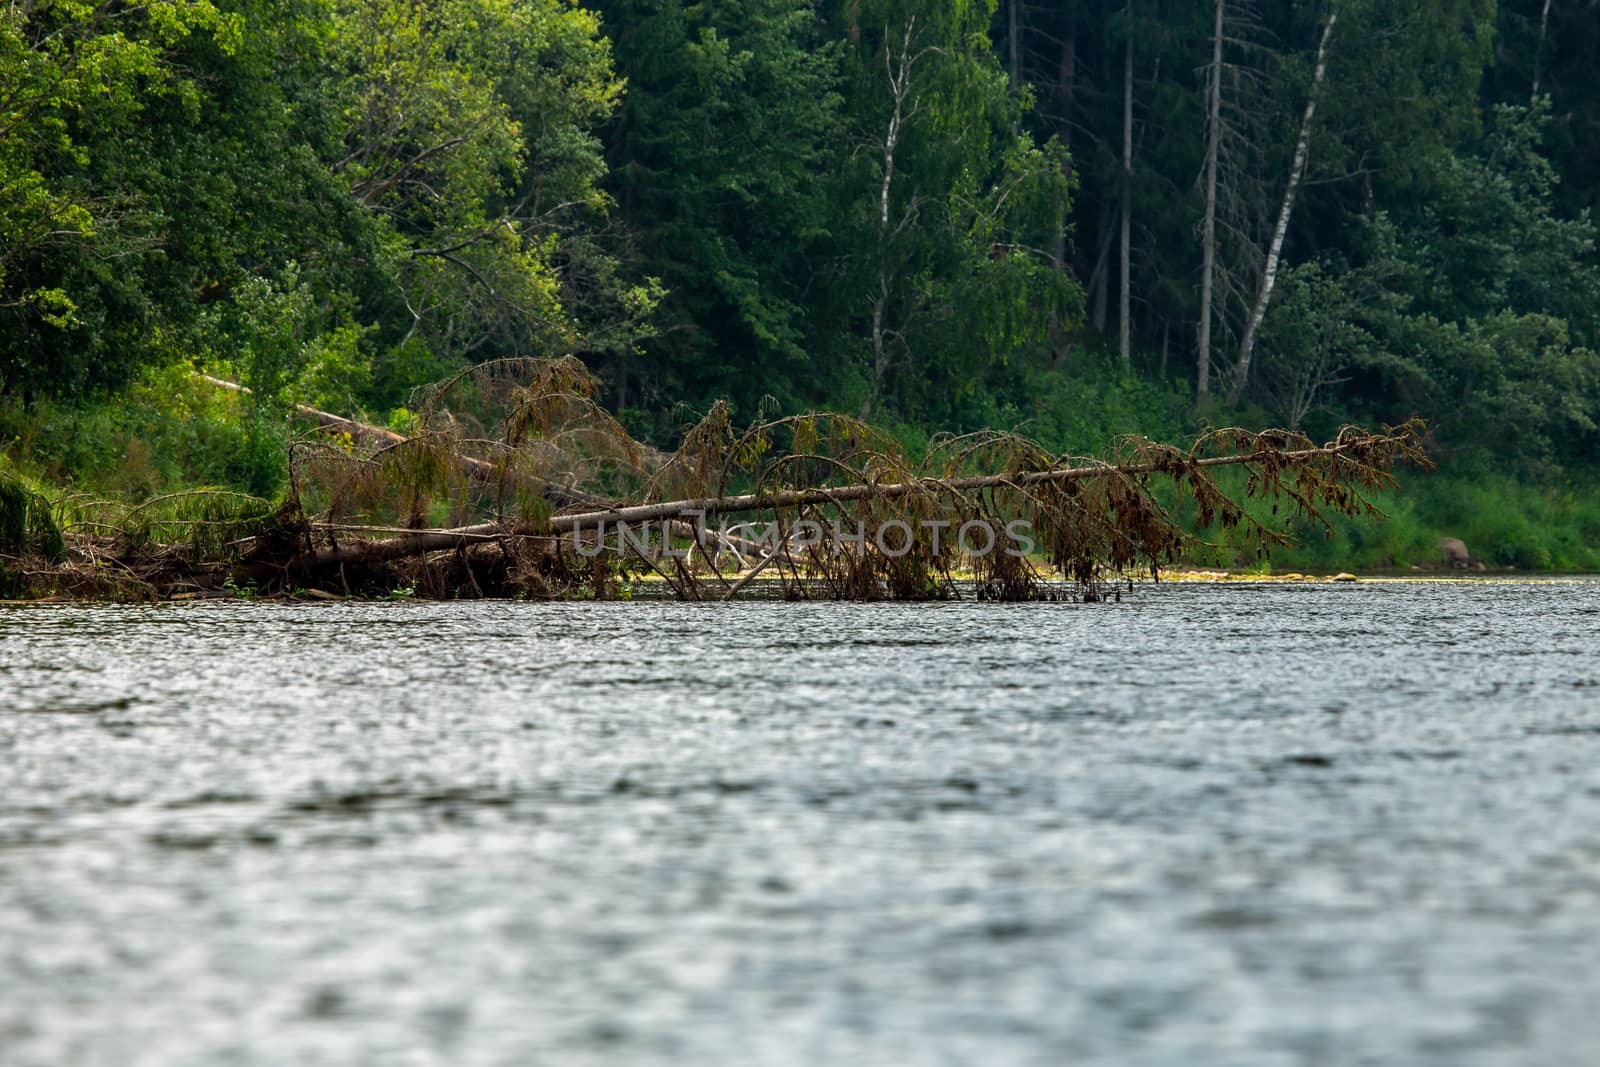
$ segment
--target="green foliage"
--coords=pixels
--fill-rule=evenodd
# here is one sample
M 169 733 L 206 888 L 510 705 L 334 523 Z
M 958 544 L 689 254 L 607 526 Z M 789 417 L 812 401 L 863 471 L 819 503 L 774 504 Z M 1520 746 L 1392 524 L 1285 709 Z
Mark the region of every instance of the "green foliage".
M 1590 347 L 1600 293 L 1593 227 L 1587 217 L 1562 220 L 1553 213 L 1554 174 L 1538 150 L 1543 109 L 1500 106 L 1489 117 L 1480 154 L 1442 154 L 1417 169 L 1433 191 L 1422 208 L 1398 220 L 1383 212 L 1364 221 L 1350 247 L 1353 263 L 1334 253 L 1287 270 L 1263 332 L 1258 394 L 1296 426 L 1320 406 L 1397 421 L 1419 410 L 1430 415 L 1435 438 L 1450 449 L 1484 449 L 1528 470 L 1593 458 L 1600 443 L 1600 358 Z
M 845 329 L 822 343 L 857 366 L 864 414 L 880 406 L 961 428 L 960 411 L 967 398 L 1000 385 L 1013 361 L 1037 362 L 1052 334 L 1078 320 L 1082 292 L 1076 281 L 1053 263 L 1049 252 L 1069 201 L 1064 152 L 1056 142 L 1040 145 L 1019 129 L 1027 101 L 1010 91 L 1006 73 L 989 47 L 986 29 L 993 8 L 981 3 L 932 5 L 892 1 L 849 6 L 844 17 L 848 46 L 843 64 L 852 152 L 837 177 L 836 276 L 827 296 L 830 318 Z
M 1089 352 L 1067 368 L 1044 372 L 1034 377 L 1031 401 L 1010 408 L 1022 419 L 1015 424 L 1018 432 L 1026 433 L 1066 454 L 1097 455 L 1112 441 L 1126 434 L 1139 434 L 1157 441 L 1176 444 L 1197 429 L 1189 410 L 1188 389 L 1183 383 L 1160 383 L 1145 377 L 1119 372 L 1113 353 Z M 1007 424 L 1004 418 L 993 420 L 998 425 Z
M 916 453 L 941 431 L 1018 427 L 1063 452 L 1093 452 L 1124 431 L 1172 441 L 1201 425 L 1182 397 L 1194 368 L 1211 5 L 1015 0 L 594 0 L 169 0 L 126 8 L 37 0 L 0 13 L 0 429 L 18 466 L 46 481 L 133 499 L 209 484 L 269 500 L 283 490 L 288 410 L 298 402 L 411 431 L 482 413 L 416 404 L 413 390 L 478 362 L 579 353 L 602 375 L 601 401 L 641 438 L 668 437 L 681 412 L 729 397 L 740 416 L 821 406 L 876 418 Z M 1444 471 L 1380 533 L 1351 525 L 1343 545 L 1359 559 L 1416 559 L 1437 530 L 1475 528 L 1482 557 L 1521 567 L 1578 565 L 1583 522 L 1550 503 L 1600 465 L 1600 266 L 1591 211 L 1600 206 L 1598 8 L 1453 0 L 1427 5 L 1350 0 L 1254 5 L 1229 0 L 1218 359 L 1226 364 L 1259 285 L 1306 103 L 1318 92 L 1308 158 L 1239 417 L 1330 436 L 1340 424 L 1426 418 Z M 1504 523 L 1428 511 L 1455 468 L 1508 473 L 1545 489 L 1453 493 Z M 1131 368 L 1104 354 L 1116 313 L 1120 228 L 1129 220 Z M 1322 82 L 1314 77 L 1320 31 L 1332 11 L 1340 17 Z M 248 385 L 248 399 L 194 383 L 195 367 Z M 417 508 L 448 506 L 418 489 Z
M 1600 487 L 1592 481 L 1564 481 L 1538 485 L 1471 463 L 1433 475 L 1415 472 L 1402 476 L 1399 489 L 1372 494 L 1372 501 L 1386 517 L 1381 521 L 1336 516 L 1331 533 L 1291 524 L 1286 527 L 1298 536 L 1294 545 L 1272 551 L 1271 568 L 1314 572 L 1361 571 L 1430 572 L 1448 570 L 1438 542 L 1446 536 L 1464 541 L 1473 557 L 1493 569 L 1600 573 Z M 1232 544 L 1223 532 L 1213 530 L 1210 538 L 1221 545 L 1217 551 L 1196 555 L 1196 563 L 1246 568 L 1255 560 L 1253 551 Z M 1255 508 L 1259 518 L 1283 522 L 1264 506 Z
M 643 360 L 622 352 L 612 365 L 620 406 L 641 392 L 659 407 L 681 400 L 702 405 L 725 395 L 752 411 L 762 395 L 818 396 L 810 357 L 819 324 L 810 320 L 812 278 L 832 224 L 826 179 L 842 153 L 837 43 L 828 42 L 808 0 L 712 0 L 700 3 L 606 0 L 599 4 L 630 90 L 608 134 L 609 186 L 636 241 L 640 271 L 660 278 L 668 290 L 658 335 L 646 345 Z
M 0 553 L 13 554 L 36 552 L 53 561 L 59 561 L 66 556 L 65 544 L 52 501 L 38 485 L 14 470 L 0 457 Z
M 360 208 L 387 223 L 382 265 L 391 289 L 386 305 L 402 304 L 406 316 L 391 323 L 408 338 L 421 334 L 435 351 L 483 347 L 547 351 L 582 344 L 588 316 L 561 275 L 573 265 L 563 252 L 561 237 L 577 219 L 606 207 L 596 182 L 603 170 L 599 145 L 589 130 L 612 112 L 621 94 L 594 14 L 556 0 L 437 0 L 406 6 L 384 0 L 342 0 L 332 5 L 325 56 L 331 68 L 317 89 L 327 118 L 325 163 Z
M 12 4 L 0 19 L 0 213 L 0 369 L 0 392 L 21 386 L 68 390 L 124 372 L 130 358 L 110 345 L 118 318 L 141 319 L 140 298 L 150 291 L 141 275 L 152 251 L 150 207 L 121 187 L 115 175 L 98 172 L 100 147 L 141 139 L 144 131 L 174 113 L 192 118 L 199 113 L 202 91 L 176 56 L 189 39 L 202 37 L 223 53 L 237 47 L 241 25 L 209 0 L 179 1 L 126 9 L 70 3 Z M 82 359 L 85 352 L 99 357 L 95 364 Z
M 121 393 L 66 400 L 41 399 L 27 406 L 18 399 L 0 400 L 0 440 L 17 461 L 49 482 L 97 495 L 134 501 L 199 485 L 221 485 L 262 497 L 273 497 L 284 484 L 286 425 L 253 411 L 240 397 L 198 381 L 182 366 L 144 372 L 138 380 Z
M 53 4 L 14 5 L 0 21 L 0 283 L 0 393 L 66 395 L 126 384 L 144 367 L 197 358 L 218 369 L 237 368 L 269 411 L 295 399 L 351 408 L 395 403 L 430 372 L 454 370 L 468 351 L 600 349 L 631 344 L 657 297 L 651 283 L 627 278 L 593 233 L 605 229 L 602 149 L 592 130 L 614 110 L 622 92 L 594 14 L 560 0 L 291 1 L 193 0 L 128 10 Z
M 231 574 L 225 577 L 222 588 L 226 592 L 241 600 L 250 600 L 257 594 L 255 588 L 248 584 L 242 586 L 236 583 Z
M 153 498 L 130 509 L 117 519 L 125 551 L 134 551 L 148 544 L 187 544 L 194 561 L 226 559 L 237 554 L 231 548 L 240 540 L 260 533 L 277 510 L 270 501 L 218 487 L 203 486 Z

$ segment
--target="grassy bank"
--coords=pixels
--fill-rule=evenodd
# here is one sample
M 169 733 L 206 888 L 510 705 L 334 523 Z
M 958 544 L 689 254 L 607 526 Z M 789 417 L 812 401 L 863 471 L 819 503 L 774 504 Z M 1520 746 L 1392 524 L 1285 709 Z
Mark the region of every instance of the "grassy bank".
M 1199 565 L 1326 573 L 1340 571 L 1375 572 L 1435 568 L 1445 565 L 1439 542 L 1446 537 L 1462 540 L 1473 558 L 1489 569 L 1555 573 L 1600 573 L 1600 478 L 1530 481 L 1487 470 L 1446 464 L 1436 473 L 1404 472 L 1398 489 L 1373 496 L 1373 501 L 1385 516 L 1384 520 L 1335 518 L 1331 535 L 1309 525 L 1290 528 L 1297 538 L 1293 546 L 1273 550 L 1265 561 L 1258 560 L 1254 550 L 1231 542 L 1223 531 L 1210 531 L 1208 537 L 1222 547 L 1195 553 L 1194 560 Z
M 285 479 L 287 428 L 283 420 L 260 412 L 246 399 L 197 380 L 186 364 L 148 371 L 122 392 L 88 399 L 41 399 L 26 407 L 16 396 L 0 401 L 0 447 L 15 469 L 45 485 L 131 503 L 201 485 L 222 486 L 265 498 L 280 493 Z

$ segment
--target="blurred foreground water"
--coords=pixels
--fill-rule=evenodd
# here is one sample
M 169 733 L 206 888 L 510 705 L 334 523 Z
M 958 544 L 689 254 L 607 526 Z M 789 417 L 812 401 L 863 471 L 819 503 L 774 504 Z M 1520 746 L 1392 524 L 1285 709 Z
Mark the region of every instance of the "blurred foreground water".
M 0 608 L 0 1061 L 9 1067 L 246 1065 L 989 1064 L 1595 1064 L 1600 1046 L 1600 584 L 1584 582 L 1145 587 L 1119 605 L 243 604 Z

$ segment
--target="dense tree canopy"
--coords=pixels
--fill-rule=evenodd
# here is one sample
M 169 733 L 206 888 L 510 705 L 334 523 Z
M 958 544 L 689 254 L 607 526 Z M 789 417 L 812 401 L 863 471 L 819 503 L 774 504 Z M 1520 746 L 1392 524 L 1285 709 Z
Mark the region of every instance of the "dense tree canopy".
M 415 381 L 483 353 L 628 346 L 656 296 L 648 282 L 625 281 L 596 233 L 608 203 L 598 125 L 609 119 L 623 91 L 594 14 L 556 0 L 337 0 L 321 3 L 207 2 L 148 6 L 46 4 L 11 9 L 0 42 L 7 96 L 3 163 L 3 306 L 12 321 L 0 350 L 4 388 L 78 389 L 121 380 L 142 363 L 178 358 L 225 359 L 267 389 L 334 389 L 346 403 L 401 398 Z
M 113 390 L 150 367 L 196 364 L 243 376 L 266 403 L 297 399 L 388 418 L 420 383 L 491 356 L 579 354 L 603 375 L 613 407 L 645 434 L 724 395 L 738 408 L 831 406 L 893 425 L 955 428 L 1028 419 L 1063 427 L 1085 406 L 1126 404 L 1131 387 L 1191 395 L 1195 422 L 1227 403 L 1294 426 L 1428 415 L 1441 454 L 1480 449 L 1536 467 L 1592 464 L 1600 446 L 1599 283 L 1591 209 L 1600 199 L 1600 86 L 1591 61 L 1600 11 L 1560 0 L 1304 0 L 1271 6 L 1246 0 L 957 0 L 180 0 L 141 5 L 31 0 L 0 14 L 0 394 L 26 399 Z

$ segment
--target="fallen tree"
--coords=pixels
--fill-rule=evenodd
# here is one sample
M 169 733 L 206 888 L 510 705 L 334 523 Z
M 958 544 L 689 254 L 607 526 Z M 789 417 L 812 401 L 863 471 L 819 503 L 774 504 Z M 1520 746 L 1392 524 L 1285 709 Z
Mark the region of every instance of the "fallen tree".
M 919 525 L 948 527 L 975 511 L 970 496 L 998 490 L 1039 505 L 1030 488 L 1056 488 L 1090 480 L 1114 483 L 1104 511 L 1083 512 L 1066 523 L 1074 531 L 1056 540 L 1055 563 L 1087 584 L 1099 575 L 1102 563 L 1121 570 L 1141 561 L 1153 570 L 1173 560 L 1190 537 L 1169 520 L 1142 480 L 1153 474 L 1186 481 L 1200 493 L 1206 526 L 1218 519 L 1226 527 L 1249 521 L 1249 513 L 1205 475 L 1222 466 L 1247 468 L 1253 486 L 1270 485 L 1269 492 L 1282 492 L 1303 515 L 1320 517 L 1323 508 L 1333 506 L 1346 513 L 1366 507 L 1354 488 L 1382 485 L 1392 462 L 1415 453 L 1415 435 L 1408 431 L 1376 435 L 1347 430 L 1339 439 L 1319 447 L 1278 448 L 1281 435 L 1238 435 L 1247 448 L 1234 454 L 1201 456 L 1151 446 L 1160 458 L 1125 464 L 1107 462 L 948 479 L 926 478 L 885 483 L 862 482 L 832 486 L 693 498 L 552 515 L 544 524 L 510 526 L 497 522 L 407 534 L 389 539 L 311 550 L 286 563 L 291 574 L 304 575 L 343 564 L 386 561 L 435 550 L 510 537 L 572 535 L 671 521 L 703 523 L 708 518 L 746 512 L 781 514 L 819 507 L 835 508 L 854 503 L 886 504 L 909 497 L 944 499 L 954 508 L 953 519 L 918 518 Z M 1105 547 L 1107 539 L 1114 543 L 1103 558 L 1074 548 L 1074 540 Z M 1257 532 L 1267 543 L 1287 543 L 1286 537 L 1262 526 Z M 1111 533 L 1111 538 L 1083 537 L 1085 522 Z M 761 567 L 777 557 L 768 554 Z
M 503 489 L 508 482 L 527 492 L 536 493 L 555 505 L 581 504 L 599 508 L 614 505 L 614 501 L 534 474 L 508 463 L 488 461 L 456 450 L 450 458 L 481 485 Z M 348 435 L 352 440 L 365 441 L 380 449 L 398 448 L 411 444 L 413 438 L 388 428 L 327 412 L 305 404 L 295 403 L 290 408 L 297 416 L 310 420 L 323 432 Z M 734 552 L 742 558 L 760 553 L 760 546 L 739 537 L 722 534 L 707 544 Z M 197 372 L 198 379 L 219 388 L 245 396 L 252 395 L 249 388 L 236 383 Z M 675 522 L 670 529 L 675 536 L 688 538 L 706 536 L 687 523 Z M 450 546 L 430 543 L 430 548 Z
M 505 465 L 458 453 L 455 458 L 465 471 L 483 484 L 492 485 L 508 479 L 521 482 L 529 489 L 540 493 L 558 503 L 603 504 L 605 499 Z M 352 439 L 367 442 L 377 448 L 397 448 L 411 443 L 412 438 L 391 429 L 321 410 L 307 404 L 293 403 L 289 407 L 297 416 L 311 421 L 321 430 L 328 433 L 349 435 Z M 244 396 L 250 396 L 252 392 L 247 386 L 197 372 L 195 378 L 218 388 Z
M 133 522 L 66 524 L 71 553 L 116 565 L 155 595 L 249 588 L 272 594 L 314 588 L 345 595 L 421 586 L 428 595 L 608 596 L 632 575 L 660 577 L 679 598 L 735 597 L 757 573 L 772 572 L 786 595 L 908 599 L 960 595 L 955 573 L 970 573 L 979 595 L 1008 600 L 1100 596 L 1107 581 L 1133 573 L 1160 574 L 1212 528 L 1240 530 L 1264 552 L 1290 539 L 1280 525 L 1259 519 L 1247 503 L 1258 499 L 1282 519 L 1327 526 L 1330 514 L 1374 513 L 1366 492 L 1389 485 L 1397 463 L 1422 460 L 1416 425 L 1375 433 L 1349 428 L 1322 445 L 1290 431 L 1213 430 L 1184 449 L 1127 436 L 1098 459 L 1059 456 L 1018 435 L 994 432 L 939 438 L 917 459 L 869 425 L 831 412 L 792 416 L 736 430 L 724 405 L 714 406 L 672 453 L 656 453 L 634 440 L 594 402 L 595 384 L 576 360 L 497 361 L 431 389 L 418 404 L 420 433 L 411 436 L 307 408 L 301 414 L 344 436 L 336 441 L 296 441 L 289 453 L 291 493 L 275 511 L 253 500 L 247 521 L 218 511 L 229 499 L 207 496 L 204 516 L 183 493 Z M 1026 534 L 1000 549 L 997 531 Z M 987 531 L 987 545 L 970 543 L 973 531 Z

